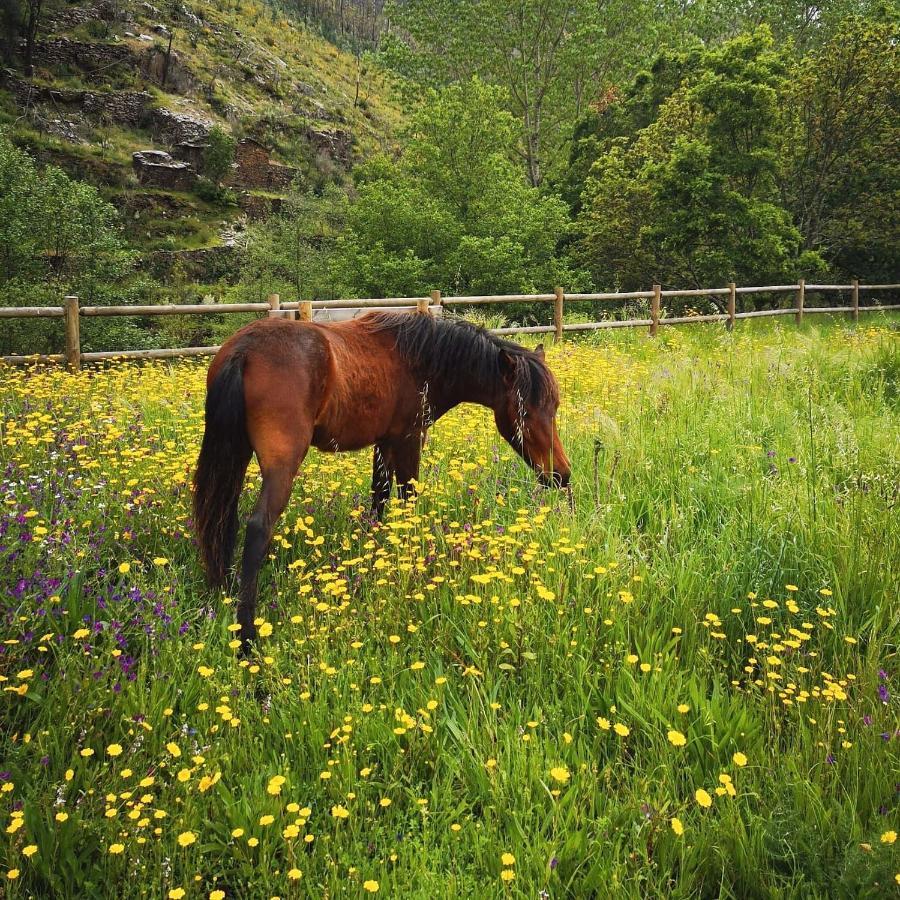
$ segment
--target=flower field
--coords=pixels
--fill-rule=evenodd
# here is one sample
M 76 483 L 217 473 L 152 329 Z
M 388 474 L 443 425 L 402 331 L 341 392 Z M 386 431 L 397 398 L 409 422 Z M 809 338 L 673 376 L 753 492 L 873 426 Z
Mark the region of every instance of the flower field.
M 559 495 L 542 490 L 496 433 L 486 409 L 461 407 L 437 423 L 425 451 L 418 500 L 390 506 L 383 527 L 367 521 L 370 453 L 307 457 L 261 578 L 260 642 L 254 659 L 238 661 L 232 598 L 206 589 L 191 534 L 189 484 L 201 437 L 205 362 L 111 366 L 83 371 L 0 369 L 0 896 L 129 898 L 456 897 L 879 897 L 900 895 L 900 741 L 897 694 L 900 689 L 900 334 L 897 319 L 884 316 L 860 326 L 741 324 L 733 336 L 713 328 L 665 329 L 656 342 L 621 329 L 548 351 L 563 397 L 559 432 L 572 460 L 576 511 Z

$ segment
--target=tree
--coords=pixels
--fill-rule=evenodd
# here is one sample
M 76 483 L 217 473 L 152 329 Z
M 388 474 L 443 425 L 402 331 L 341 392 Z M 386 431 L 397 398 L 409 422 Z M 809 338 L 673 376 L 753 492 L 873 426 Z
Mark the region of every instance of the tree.
M 338 237 L 345 225 L 347 200 L 346 195 L 334 185 L 329 185 L 320 193 L 294 189 L 285 200 L 280 213 L 267 221 L 256 224 L 250 230 L 242 268 L 242 281 L 246 290 L 261 297 L 274 291 L 291 300 L 336 299 L 347 291 L 336 265 L 336 245 Z
M 783 205 L 791 211 L 807 248 L 819 248 L 842 274 L 894 281 L 896 273 L 896 236 L 900 230 L 898 192 L 900 181 L 900 106 L 896 87 L 900 80 L 899 27 L 855 18 L 847 20 L 828 42 L 796 64 L 783 99 L 785 125 L 781 131 L 779 183 Z
M 504 0 L 407 0 L 387 6 L 392 29 L 382 42 L 382 57 L 390 67 L 414 84 L 417 95 L 422 86 L 438 87 L 476 77 L 504 88 L 506 108 L 518 119 L 520 139 L 518 148 L 531 184 L 537 187 L 560 162 L 573 123 L 606 82 L 628 68 L 637 55 L 641 40 L 652 39 L 652 3 L 617 0 L 523 0 L 512 5 Z
M 88 303 L 102 302 L 114 290 L 121 297 L 121 280 L 130 270 L 133 258 L 122 239 L 116 209 L 102 199 L 94 186 L 70 179 L 61 169 L 51 166 L 39 170 L 30 156 L 17 148 L 0 130 L 0 289 L 7 305 L 59 305 L 61 296 L 75 292 Z M 8 328 L 1 342 L 7 346 L 14 340 Z M 29 340 L 26 345 L 30 350 L 39 349 Z
M 670 66 L 655 69 L 665 82 L 656 91 L 643 75 L 631 89 L 625 109 L 609 113 L 607 124 L 614 137 L 602 137 L 602 149 L 585 184 L 578 221 L 579 236 L 574 257 L 591 270 L 597 283 L 631 288 L 646 284 L 652 277 L 674 286 L 706 287 L 732 281 L 780 279 L 803 269 L 810 273 L 821 267 L 821 259 L 813 252 L 800 257 L 800 235 L 780 200 L 776 179 L 778 163 L 777 140 L 780 125 L 779 96 L 784 89 L 786 68 L 767 28 L 761 28 L 714 48 L 681 58 L 680 82 L 673 87 Z M 617 136 L 657 105 L 655 99 L 647 105 L 646 98 L 666 97 L 657 107 L 654 121 L 629 135 Z
M 556 246 L 567 226 L 565 205 L 558 198 L 544 195 L 529 184 L 514 161 L 517 127 L 515 119 L 503 109 L 502 91 L 475 80 L 431 93 L 409 127 L 405 149 L 398 160 L 380 159 L 359 172 L 356 197 L 349 207 L 348 227 L 340 243 L 345 279 L 359 293 L 370 296 L 422 295 L 435 288 L 461 293 L 548 291 L 563 278 L 571 285 L 574 277 L 557 257 Z
M 203 175 L 216 184 L 220 183 L 230 171 L 235 155 L 236 142 L 232 136 L 219 125 L 214 125 L 209 131 L 203 156 Z

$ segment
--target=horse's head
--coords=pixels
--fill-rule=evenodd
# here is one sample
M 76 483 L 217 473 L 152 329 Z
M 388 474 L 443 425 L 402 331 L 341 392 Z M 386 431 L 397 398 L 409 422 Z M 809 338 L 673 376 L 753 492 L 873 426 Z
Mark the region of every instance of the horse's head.
M 494 408 L 495 420 L 500 434 L 535 472 L 542 485 L 568 489 L 571 473 L 569 460 L 561 443 L 556 426 L 556 414 L 559 404 L 559 391 L 554 377 L 545 362 L 543 347 L 539 345 L 535 351 L 501 349 L 499 356 L 502 391 Z

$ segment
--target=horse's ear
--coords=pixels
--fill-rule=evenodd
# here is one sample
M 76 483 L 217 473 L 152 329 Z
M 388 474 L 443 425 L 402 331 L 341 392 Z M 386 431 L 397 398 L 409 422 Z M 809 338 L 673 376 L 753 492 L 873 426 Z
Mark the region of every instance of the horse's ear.
M 517 370 L 517 361 L 515 357 L 506 350 L 501 350 L 499 356 L 499 365 L 501 376 L 505 385 L 510 388 L 515 385 Z
M 544 347 L 543 343 L 539 343 L 536 347 L 534 352 L 541 360 L 545 360 L 545 354 Z

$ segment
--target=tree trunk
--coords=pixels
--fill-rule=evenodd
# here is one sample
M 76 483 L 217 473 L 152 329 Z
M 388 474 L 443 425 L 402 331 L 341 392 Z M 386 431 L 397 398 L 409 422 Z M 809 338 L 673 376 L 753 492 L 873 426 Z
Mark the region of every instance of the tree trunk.
M 35 40 L 42 12 L 43 0 L 28 0 L 25 28 L 24 71 L 26 75 L 30 77 L 33 75 L 33 60 Z

